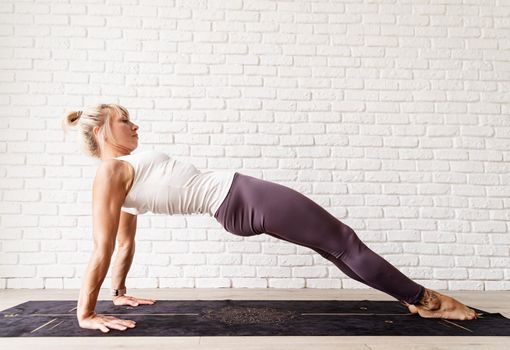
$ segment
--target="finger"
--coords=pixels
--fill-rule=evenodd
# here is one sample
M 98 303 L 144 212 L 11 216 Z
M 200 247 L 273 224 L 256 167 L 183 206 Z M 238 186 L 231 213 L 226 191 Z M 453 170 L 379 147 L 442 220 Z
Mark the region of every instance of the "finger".
M 99 328 L 103 333 L 105 333 L 109 332 L 109 330 L 105 325 L 101 324 L 100 323 Z
M 125 327 L 129 326 L 131 328 L 135 327 L 133 321 L 125 320 L 121 319 L 111 316 L 105 316 L 104 319 L 104 324 L 110 327 L 117 329 L 119 329 L 118 327 Z M 125 329 L 121 329 L 122 330 L 126 329 L 124 328 Z
M 141 304 L 153 304 L 155 301 L 154 300 L 144 299 L 138 299 L 138 302 Z
M 128 322 L 123 324 L 130 328 L 133 328 L 137 325 L 131 322 Z
M 111 316 L 103 316 L 103 320 L 106 321 L 113 321 L 120 320 L 117 317 Z
M 132 321 L 128 320 L 121 320 L 119 321 L 123 321 L 119 323 L 123 326 L 131 328 L 133 328 L 137 325 Z
M 122 324 L 117 323 L 113 321 L 106 323 L 107 326 L 111 328 L 113 328 L 119 330 L 125 330 L 128 328 Z
M 118 322 L 123 325 L 133 328 L 136 324 L 136 322 L 132 320 L 126 320 L 118 319 Z

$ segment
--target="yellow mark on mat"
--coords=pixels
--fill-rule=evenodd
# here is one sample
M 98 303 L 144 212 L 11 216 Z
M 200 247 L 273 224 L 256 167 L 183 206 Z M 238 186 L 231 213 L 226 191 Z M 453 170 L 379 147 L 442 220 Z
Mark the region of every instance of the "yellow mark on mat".
M 443 320 L 443 321 L 454 325 L 460 328 L 468 331 L 472 333 L 473 333 L 473 331 L 467 328 L 457 324 L 451 321 L 444 319 Z
M 58 323 L 49 329 L 52 330 L 53 329 L 62 323 L 64 322 L 62 321 Z
M 33 333 L 49 324 L 55 321 L 56 319 L 57 321 L 56 317 L 55 319 L 53 319 L 35 329 L 30 332 L 31 333 Z
M 314 315 L 327 316 L 331 315 L 340 316 L 408 316 L 413 315 L 415 314 L 409 313 L 404 314 L 400 313 L 379 314 L 377 313 L 301 313 L 301 315 Z
M 142 314 L 134 313 L 128 313 L 118 314 L 111 313 L 107 314 L 101 313 L 101 315 L 114 316 L 123 316 L 127 317 L 132 316 L 196 316 L 199 314 L 193 313 L 170 313 L 156 314 L 146 313 Z M 32 314 L 29 316 L 44 316 L 61 317 L 65 316 L 70 317 L 76 317 L 76 315 L 72 314 Z

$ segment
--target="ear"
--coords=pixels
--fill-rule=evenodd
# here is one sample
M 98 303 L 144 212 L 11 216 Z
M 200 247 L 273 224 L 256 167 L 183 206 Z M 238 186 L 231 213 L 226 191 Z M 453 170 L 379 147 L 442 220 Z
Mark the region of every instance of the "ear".
M 99 128 L 99 127 L 97 126 L 93 128 L 93 133 L 96 138 L 98 136 Z

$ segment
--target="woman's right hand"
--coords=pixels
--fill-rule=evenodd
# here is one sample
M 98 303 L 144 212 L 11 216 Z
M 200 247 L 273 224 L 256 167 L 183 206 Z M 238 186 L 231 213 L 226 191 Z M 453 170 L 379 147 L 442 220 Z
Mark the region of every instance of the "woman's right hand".
M 135 328 L 136 322 L 132 320 L 125 320 L 110 316 L 93 313 L 91 316 L 83 318 L 79 320 L 79 327 L 87 329 L 98 329 L 105 333 L 109 332 L 110 328 L 120 330 L 122 331 L 128 328 Z

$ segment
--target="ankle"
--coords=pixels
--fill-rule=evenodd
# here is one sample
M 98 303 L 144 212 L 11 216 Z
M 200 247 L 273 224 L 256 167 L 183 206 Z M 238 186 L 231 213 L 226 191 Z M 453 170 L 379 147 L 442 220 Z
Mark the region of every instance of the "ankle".
M 419 301 L 419 304 L 425 307 L 430 310 L 435 310 L 440 308 L 441 305 L 440 294 L 432 290 L 426 289 L 425 290 L 423 294 L 423 295 Z

